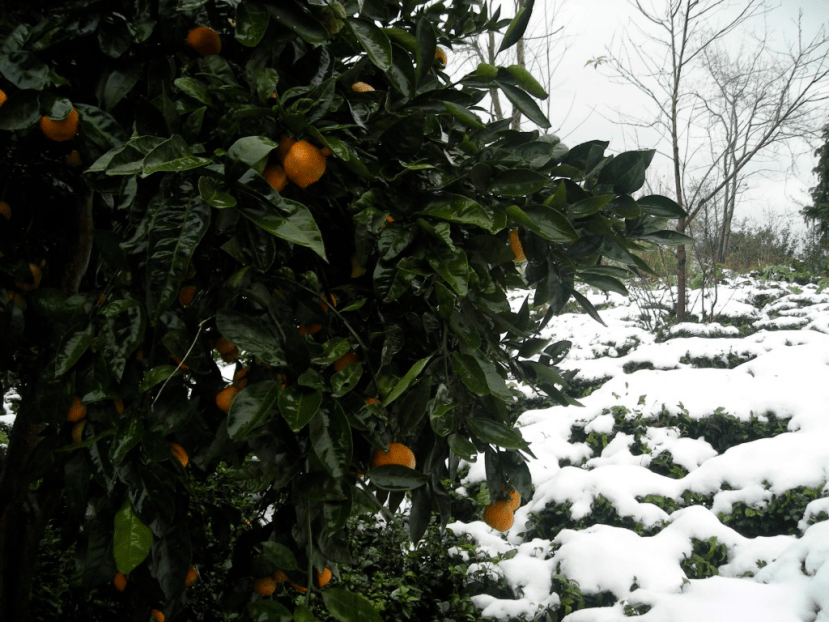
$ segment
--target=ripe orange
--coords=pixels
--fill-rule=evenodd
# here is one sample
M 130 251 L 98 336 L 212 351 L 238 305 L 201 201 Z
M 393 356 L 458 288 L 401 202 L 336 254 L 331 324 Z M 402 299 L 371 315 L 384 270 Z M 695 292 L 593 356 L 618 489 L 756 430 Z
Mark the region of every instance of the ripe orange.
M 364 82 L 357 82 L 351 85 L 351 89 L 356 92 L 362 93 L 375 91 L 375 89 L 370 85 Z
M 260 595 L 265 596 L 270 596 L 276 591 L 277 583 L 273 577 L 264 577 L 255 581 L 253 587 L 254 591 Z
M 12 211 L 10 205 L 5 201 L 0 201 L 0 215 L 1 215 L 8 220 L 10 220 Z
M 87 413 L 87 407 L 82 402 L 80 396 L 74 396 L 70 407 L 67 414 L 67 421 L 72 422 L 78 422 L 86 417 Z
M 273 575 L 274 581 L 278 584 L 284 583 L 288 580 L 288 576 L 281 570 L 277 570 Z
M 286 136 L 282 136 L 280 139 L 279 146 L 276 152 L 277 159 L 282 163 L 289 152 L 292 146 L 297 143 L 296 139 Z
M 16 281 L 15 284 L 20 290 L 26 291 L 30 291 L 38 288 L 42 278 L 42 272 L 40 267 L 30 262 L 29 267 L 33 279 L 32 283 L 25 283 L 21 281 Z
M 180 463 L 182 467 L 186 467 L 189 461 L 189 457 L 187 453 L 182 446 L 174 442 L 170 442 L 170 451 Z
M 71 437 L 74 443 L 79 443 L 82 441 L 83 431 L 86 423 L 86 419 L 78 421 L 74 424 L 71 433 Z
M 378 398 L 372 397 L 367 397 L 366 399 L 365 397 L 365 402 L 367 405 L 376 404 L 380 404 L 380 400 Z
M 337 300 L 334 293 L 329 294 L 327 300 L 325 295 L 321 298 L 323 299 L 320 303 L 320 307 L 324 313 L 328 313 L 329 309 L 329 305 L 327 301 L 331 301 L 331 306 L 337 308 Z
M 517 230 L 510 230 L 509 235 L 510 247 L 513 252 L 515 257 L 515 261 L 520 262 L 526 261 L 526 259 L 519 236 Z
M 64 142 L 74 138 L 78 130 L 79 119 L 77 110 L 73 108 L 69 115 L 63 119 L 58 120 L 54 120 L 42 115 L 40 119 L 40 127 L 44 134 L 50 139 L 57 142 Z
M 341 357 L 337 360 L 333 364 L 335 372 L 339 372 L 348 366 L 358 361 L 357 355 L 354 351 L 350 351 Z
M 8 98 L 6 94 L 3 90 L 0 90 L 0 106 L 1 106 L 6 102 Z
M 118 398 L 114 399 L 114 404 L 116 409 L 119 414 L 123 414 L 124 410 L 124 404 L 122 399 L 121 398 Z
M 152 609 L 150 612 L 150 617 L 153 618 L 160 623 L 164 623 L 166 619 L 165 618 L 164 614 L 160 611 L 156 609 Z
M 231 352 L 236 348 L 234 344 L 225 337 L 220 337 L 215 345 L 215 349 L 222 355 L 227 354 Z
M 394 442 L 389 444 L 388 452 L 381 450 L 377 450 L 374 455 L 372 461 L 372 467 L 379 467 L 385 465 L 402 465 L 414 470 L 416 466 L 416 462 L 414 454 L 407 446 Z
M 78 150 L 73 150 L 65 156 L 65 161 L 68 166 L 73 168 L 81 166 L 82 162 Z
M 192 564 L 187 572 L 184 584 L 186 587 L 190 587 L 195 584 L 198 578 L 198 571 Z
M 267 165 L 263 171 L 262 175 L 272 188 L 281 193 L 287 185 L 288 181 L 285 171 L 282 166 L 276 164 L 274 165 Z
M 301 335 L 314 335 L 322 329 L 322 325 L 318 324 L 314 324 L 310 325 L 300 324 L 299 329 Z
M 301 586 L 297 584 L 292 581 L 289 581 L 290 586 L 302 593 L 305 593 L 309 590 L 305 587 Z
M 439 62 L 442 67 L 446 66 L 447 62 L 447 55 L 446 51 L 439 47 L 437 47 L 435 55 L 435 59 Z
M 486 506 L 483 514 L 483 518 L 486 524 L 495 529 L 502 532 L 508 531 L 513 524 L 514 518 L 513 512 L 510 507 L 512 503 L 511 501 L 496 501 Z
M 332 155 L 334 155 L 333 154 L 332 150 L 327 147 L 323 147 L 325 148 L 321 148 L 320 152 L 324 157 L 328 157 Z
M 128 579 L 124 574 L 119 571 L 115 574 L 113 581 L 115 587 L 119 592 L 123 592 L 126 587 Z
M 317 583 L 320 588 L 324 587 L 325 585 L 329 583 L 332 577 L 332 571 L 326 567 L 322 573 L 317 573 L 316 578 L 317 576 Z
M 240 390 L 232 385 L 220 391 L 216 396 L 216 405 L 224 412 L 227 414 L 233 402 Z
M 514 512 L 518 509 L 521 504 L 521 496 L 519 492 L 515 488 L 511 488 L 508 494 L 509 498 L 507 501 L 509 509 Z
M 194 296 L 196 292 L 196 287 L 192 285 L 188 285 L 181 288 L 178 295 L 178 299 L 180 303 L 183 307 L 189 307 L 193 300 Z
M 203 56 L 220 54 L 221 49 L 221 41 L 217 32 L 211 28 L 207 27 L 198 27 L 189 31 L 186 40 L 187 45 Z
M 243 367 L 235 372 L 233 378 L 233 385 L 240 390 L 245 388 L 248 384 L 248 380 L 246 377 L 249 371 L 249 367 Z
M 325 172 L 326 166 L 326 160 L 318 148 L 307 141 L 303 140 L 293 144 L 285 157 L 283 164 L 288 179 L 303 189 L 319 180 Z

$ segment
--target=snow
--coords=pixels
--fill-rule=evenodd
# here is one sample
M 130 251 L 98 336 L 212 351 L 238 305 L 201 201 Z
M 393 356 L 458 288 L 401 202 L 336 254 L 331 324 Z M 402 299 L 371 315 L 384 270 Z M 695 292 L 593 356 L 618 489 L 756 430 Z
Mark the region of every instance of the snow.
M 564 616 L 551 577 L 555 575 L 575 584 L 585 597 L 610 593 L 616 601 L 612 606 L 576 609 L 564 621 L 743 621 L 828 620 L 828 499 L 830 356 L 828 293 L 809 285 L 800 287 L 739 276 L 720 286 L 716 305 L 706 298 L 706 308 L 716 322 L 676 324 L 661 342 L 637 323 L 642 314 L 636 303 L 614 294 L 584 293 L 600 310 L 606 328 L 582 314 L 564 314 L 551 322 L 542 336 L 574 343 L 559 368 L 579 370 L 574 381 L 594 390 L 579 400 L 585 408 L 558 406 L 524 412 L 517 421 L 536 458 L 528 460 L 534 495 L 517 510 L 513 527 L 503 535 L 480 521 L 450 523 L 451 531 L 467 534 L 479 548 L 478 566 L 485 564 L 512 589 L 515 600 L 480 594 L 473 599 L 484 617 L 529 621 L 548 609 Z M 762 514 L 772 500 L 802 486 L 821 492 L 820 497 L 806 504 L 799 522 L 789 532 L 749 537 L 725 524 L 738 502 Z M 707 421 L 715 415 L 751 429 L 767 422 L 779 425 L 771 436 L 752 435 L 717 452 L 717 438 L 687 437 L 674 422 Z M 713 542 L 725 549 L 726 560 L 717 559 L 717 574 L 691 578 L 683 567 L 698 542 Z M 549 540 L 527 536 L 545 509 L 555 509 L 575 522 L 556 531 Z M 591 517 L 600 497 L 622 518 L 641 525 L 640 531 L 599 523 Z M 653 459 L 665 451 L 682 470 L 670 477 L 649 469 Z M 620 418 L 646 428 L 634 453 L 635 436 L 617 429 Z M 470 464 L 464 485 L 485 481 L 484 460 Z M 602 449 L 571 438 L 573 429 L 605 439 Z M 650 495 L 674 501 L 678 508 L 672 512 L 643 500 Z M 673 292 L 652 292 L 650 299 L 664 305 L 672 300 Z M 684 494 L 698 494 L 700 503 L 684 501 Z M 701 311 L 700 298 L 691 309 Z

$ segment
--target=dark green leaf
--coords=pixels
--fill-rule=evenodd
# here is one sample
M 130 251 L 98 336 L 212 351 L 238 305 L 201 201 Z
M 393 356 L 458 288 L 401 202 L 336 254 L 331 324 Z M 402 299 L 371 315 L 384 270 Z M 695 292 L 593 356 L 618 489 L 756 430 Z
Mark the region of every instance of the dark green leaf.
M 645 182 L 645 172 L 654 155 L 655 150 L 636 151 L 624 152 L 616 156 L 602 168 L 598 180 L 600 184 L 613 184 L 614 192 L 618 194 L 630 194 L 640 189 Z
M 629 195 L 621 195 L 616 197 L 607 205 L 606 209 L 624 218 L 631 219 L 638 218 L 642 212 L 640 207 L 636 201 Z
M 392 49 L 391 44 L 386 34 L 377 26 L 371 21 L 358 18 L 359 19 L 352 19 L 347 22 L 352 31 L 367 54 L 370 61 L 382 71 L 388 71 L 392 65 Z
M 534 100 L 526 93 L 521 89 L 507 83 L 496 80 L 502 91 L 508 99 L 518 110 L 539 127 L 545 129 L 550 127 L 550 123 Z
M 143 161 L 143 169 L 142 178 L 157 172 L 172 172 L 183 171 L 201 167 L 211 163 L 211 158 L 197 157 L 193 155 L 187 142 L 180 135 L 175 135 L 161 143 L 146 155 Z
M 519 350 L 519 355 L 524 358 L 529 358 L 537 354 L 549 344 L 550 340 L 542 338 L 527 338 L 522 344 Z
M 147 391 L 156 385 L 164 381 L 175 373 L 177 373 L 177 368 L 171 365 L 161 365 L 153 368 L 147 372 L 139 385 L 139 391 L 142 392 Z
M 330 614 L 339 621 L 369 621 L 373 622 L 382 620 L 379 614 L 369 600 L 362 596 L 339 588 L 332 588 L 322 592 L 323 601 Z
M 191 77 L 184 77 L 174 80 L 174 86 L 188 96 L 207 106 L 213 106 L 213 100 L 209 92 L 208 85 L 201 81 Z
M 440 198 L 429 202 L 421 214 L 438 218 L 451 222 L 477 226 L 494 233 L 503 228 L 505 224 L 490 211 L 473 199 L 450 193 L 443 193 Z
M 470 272 L 466 253 L 459 249 L 433 248 L 428 258 L 429 263 L 432 267 L 450 286 L 458 295 L 463 297 L 467 295 Z
M 153 541 L 152 532 L 139 518 L 135 513 L 129 500 L 126 500 L 119 511 L 115 514 L 114 521 L 113 552 L 117 568 L 121 573 L 128 574 L 146 559 L 150 552 Z
M 482 441 L 507 449 L 527 449 L 527 444 L 518 430 L 510 427 L 500 422 L 488 419 L 468 417 L 466 423 L 472 434 Z
M 279 384 L 275 381 L 264 381 L 247 386 L 241 390 L 232 403 L 228 413 L 227 424 L 228 433 L 231 439 L 238 441 L 246 439 L 258 427 L 263 424 L 274 411 L 280 391 Z
M 67 373 L 87 350 L 91 344 L 93 339 L 93 327 L 90 323 L 85 329 L 79 330 L 65 336 L 55 358 L 55 376 L 60 376 Z
M 120 423 L 114 439 L 110 447 L 110 459 L 114 465 L 120 464 L 124 459 L 132 448 L 136 446 L 141 440 L 144 433 L 144 427 L 142 421 L 139 417 L 132 417 Z
M 649 195 L 637 199 L 637 202 L 644 213 L 654 216 L 672 218 L 676 219 L 686 217 L 686 212 L 676 202 L 664 196 L 658 195 Z
M 39 93 L 34 90 L 22 90 L 12 94 L 0 109 L 0 130 L 5 130 L 9 131 L 25 129 L 37 123 L 40 117 L 38 97 Z
M 638 239 L 651 241 L 661 245 L 667 246 L 694 245 L 694 239 L 684 234 L 670 230 L 663 230 L 644 235 L 638 236 Z
M 535 0 L 527 0 L 523 7 L 512 20 L 499 48 L 498 53 L 502 52 L 517 43 L 523 37 L 531 16 Z
M 216 313 L 216 326 L 222 336 L 229 340 L 240 349 L 258 356 L 266 365 L 279 366 L 286 365 L 285 357 L 280 343 L 275 333 L 269 329 L 258 319 L 233 310 L 223 309 Z
M 334 408 L 326 410 L 318 410 L 315 416 L 309 421 L 309 433 L 314 451 L 329 474 L 336 479 L 348 473 L 352 458 L 352 442 L 351 429 L 345 416 L 338 404 Z
M 267 541 L 262 543 L 262 552 L 264 561 L 273 568 L 285 571 L 291 571 L 297 569 L 298 565 L 294 553 L 286 546 L 273 541 Z
M 442 103 L 451 114 L 466 125 L 473 128 L 480 129 L 485 127 L 482 121 L 474 114 L 464 107 L 451 102 L 444 101 Z
M 103 105 L 106 110 L 111 110 L 133 89 L 140 79 L 141 72 L 139 67 L 134 64 L 124 69 L 116 69 L 112 71 L 108 77 L 104 88 Z
M 47 86 L 54 83 L 48 66 L 38 59 L 37 55 L 27 52 L 12 52 L 12 53 L 0 55 L 0 73 L 10 82 L 22 90 L 27 89 L 42 90 Z
M 578 273 L 578 277 L 587 284 L 604 291 L 612 291 L 627 297 L 628 295 L 628 291 L 622 283 L 613 277 L 595 274 L 585 273 Z
M 573 290 L 572 294 L 581 307 L 595 320 L 601 324 L 605 326 L 604 322 L 599 315 L 596 309 L 587 298 L 575 290 Z
M 199 177 L 198 186 L 201 198 L 210 206 L 222 209 L 237 206 L 237 201 L 233 196 L 221 189 L 220 185 L 212 178 L 208 177 Z
M 279 393 L 278 404 L 280 412 L 293 432 L 299 432 L 316 414 L 322 403 L 322 393 L 318 390 L 310 391 L 298 386 L 290 386 Z
M 258 622 L 271 622 L 292 621 L 293 619 L 291 612 L 277 601 L 267 600 L 262 600 L 247 604 L 247 610 L 251 621 Z
M 269 14 L 266 9 L 255 3 L 246 1 L 242 3 L 237 7 L 236 18 L 235 36 L 236 40 L 247 47 L 254 47 L 259 43 L 266 32 L 269 20 Z
M 370 470 L 367 475 L 374 485 L 382 489 L 390 491 L 408 491 L 421 486 L 428 481 L 428 477 L 422 473 L 402 465 L 384 465 Z
M 454 454 L 459 457 L 470 462 L 474 462 L 478 456 L 478 451 L 474 443 L 462 435 L 458 434 L 450 434 L 447 439 L 450 447 Z
M 596 213 L 603 209 L 608 203 L 614 199 L 614 195 L 600 195 L 598 196 L 588 197 L 569 206 L 569 211 L 573 218 L 583 218 Z
M 283 199 L 283 204 L 294 210 L 287 218 L 272 210 L 268 210 L 264 208 L 247 206 L 240 208 L 242 214 L 263 229 L 278 237 L 293 243 L 310 248 L 323 259 L 327 261 L 322 235 L 309 209 L 302 204 L 288 199 Z
M 476 395 L 483 396 L 489 394 L 489 389 L 484 371 L 480 367 L 477 360 L 473 356 L 457 353 L 453 353 L 451 357 L 452 368 L 454 373 L 460 378 L 466 387 Z
M 437 45 L 434 29 L 428 17 L 424 15 L 420 17 L 416 29 L 416 34 L 418 46 L 416 52 L 417 77 L 416 81 L 416 85 L 422 83 L 428 74 L 434 63 Z
M 523 210 L 515 205 L 511 205 L 506 210 L 507 215 L 515 221 L 545 239 L 556 243 L 571 242 L 577 240 L 579 236 L 565 216 L 554 210 L 541 206 L 528 206 Z
M 490 187 L 491 192 L 507 196 L 523 196 L 532 194 L 539 191 L 550 181 L 549 177 L 538 172 L 527 169 L 509 169 L 497 175 L 491 182 Z
M 272 150 L 278 148 L 278 143 L 264 136 L 249 136 L 236 140 L 228 151 L 228 156 L 231 160 L 243 163 L 250 167 L 255 165 L 266 158 Z

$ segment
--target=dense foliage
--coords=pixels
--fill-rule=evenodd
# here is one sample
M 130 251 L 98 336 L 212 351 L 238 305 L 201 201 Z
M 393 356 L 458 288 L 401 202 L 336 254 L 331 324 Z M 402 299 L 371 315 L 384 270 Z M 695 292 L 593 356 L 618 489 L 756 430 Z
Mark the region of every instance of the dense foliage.
M 18 5 L 0 18 L 0 87 L 8 98 L 0 109 L 0 192 L 9 212 L 0 221 L 0 379 L 21 395 L 0 482 L 0 619 L 26 619 L 36 549 L 51 517 L 59 518 L 62 543 L 74 547 L 77 570 L 72 589 L 89 592 L 128 574 L 120 616 L 141 619 L 153 608 L 171 616 L 188 612 L 187 571 L 229 562 L 222 608 L 257 618 L 290 617 L 292 600 L 251 598 L 257 581 L 282 569 L 298 586 L 310 587 L 316 573 L 355 562 L 345 530 L 350 518 L 411 502 L 408 537 L 418 542 L 435 514 L 443 527 L 453 509 L 445 482 L 454 480 L 457 460 L 483 453 L 492 497 L 511 487 L 528 496 L 527 443 L 515 427 L 509 377 L 525 380 L 561 404 L 571 403 L 555 365 L 568 345 L 534 337 L 571 299 L 597 316 L 576 282 L 625 293 L 622 278 L 647 268 L 636 254 L 645 240 L 673 244 L 689 240 L 662 227 L 684 213 L 664 196 L 631 197 L 643 185 L 652 150 L 605 156 L 606 142 L 594 141 L 568 149 L 553 136 L 509 130 L 509 122 L 486 122 L 477 104 L 497 87 L 533 124 L 549 126 L 533 97 L 548 96 L 524 68 L 486 65 L 454 81 L 445 72 L 439 43 L 448 55 L 468 36 L 506 28 L 502 50 L 517 42 L 530 18 L 532 2 L 511 21 L 488 17 L 474 0 L 427 3 L 414 0 L 231 2 L 200 0 L 81 0 L 48 7 Z M 193 482 L 208 483 L 222 464 L 256 501 L 257 517 L 243 538 L 230 539 L 239 516 L 233 498 L 219 495 L 194 513 Z M 329 587 L 320 596 L 333 617 L 371 619 L 378 614 L 366 596 Z M 395 441 L 412 448 L 417 466 L 372 466 L 372 455 Z M 518 313 L 512 312 L 504 292 L 517 286 L 535 290 Z M 237 366 L 233 390 L 217 364 L 220 358 Z M 214 553 L 217 542 L 234 550 Z

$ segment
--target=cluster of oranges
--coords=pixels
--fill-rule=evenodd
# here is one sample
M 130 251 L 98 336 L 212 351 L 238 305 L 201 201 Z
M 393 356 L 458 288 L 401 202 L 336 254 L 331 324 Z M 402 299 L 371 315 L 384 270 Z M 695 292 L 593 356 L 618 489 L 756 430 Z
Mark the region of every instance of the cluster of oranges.
M 512 527 L 514 520 L 514 512 L 518 509 L 521 504 L 521 496 L 517 490 L 511 489 L 508 494 L 508 499 L 495 501 L 486 506 L 483 515 L 484 522 L 491 527 L 499 531 L 504 532 L 508 530 Z
M 280 192 L 285 189 L 289 181 L 304 189 L 316 182 L 322 177 L 326 169 L 326 157 L 332 153 L 326 148 L 321 150 L 306 140 L 297 140 L 287 136 L 282 136 L 276 152 L 276 162 L 269 163 L 264 169 L 262 174 L 271 187 Z
M 130 576 L 117 571 L 113 579 L 113 584 L 117 591 L 124 592 Z M 198 571 L 195 566 L 191 565 L 186 573 L 184 582 L 184 586 L 188 588 L 195 584 L 199 576 Z M 160 623 L 164 623 L 166 618 L 162 611 L 153 608 L 150 612 L 150 618 L 154 619 Z
M 281 570 L 277 570 L 272 576 L 268 576 L 255 580 L 253 587 L 254 592 L 265 597 L 271 596 L 276 590 L 277 586 L 286 582 L 296 590 L 303 593 L 307 592 L 308 588 L 297 584 L 289 579 L 286 573 Z M 332 573 L 330 569 L 326 567 L 323 571 L 316 573 L 316 584 L 318 588 L 322 588 L 328 584 L 332 578 Z

